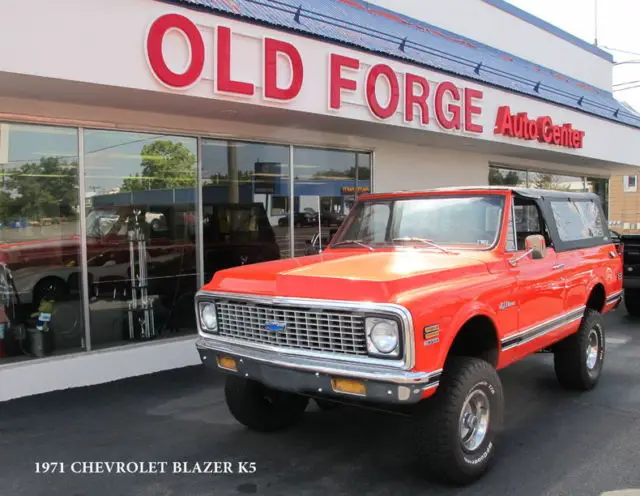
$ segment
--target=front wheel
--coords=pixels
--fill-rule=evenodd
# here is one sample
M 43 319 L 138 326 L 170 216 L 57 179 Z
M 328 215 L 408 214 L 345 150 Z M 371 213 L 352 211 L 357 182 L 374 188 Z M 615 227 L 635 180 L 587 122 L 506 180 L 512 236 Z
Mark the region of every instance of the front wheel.
M 226 377 L 225 388 L 225 399 L 231 414 L 237 421 L 251 430 L 262 432 L 273 432 L 285 429 L 297 423 L 303 416 L 310 400 L 305 397 L 272 389 L 252 380 L 230 375 Z
M 602 371 L 605 355 L 605 337 L 603 320 L 599 312 L 587 308 L 578 331 L 554 346 L 554 366 L 557 379 L 562 387 L 569 390 L 587 391 L 592 389 L 596 386 Z
M 443 482 L 458 485 L 468 484 L 480 478 L 494 462 L 496 435 L 502 424 L 504 407 L 502 384 L 494 367 L 484 360 L 468 357 L 455 357 L 446 369 L 437 392 L 432 399 L 426 401 L 418 407 L 415 418 L 419 445 L 419 457 L 422 468 L 430 478 Z

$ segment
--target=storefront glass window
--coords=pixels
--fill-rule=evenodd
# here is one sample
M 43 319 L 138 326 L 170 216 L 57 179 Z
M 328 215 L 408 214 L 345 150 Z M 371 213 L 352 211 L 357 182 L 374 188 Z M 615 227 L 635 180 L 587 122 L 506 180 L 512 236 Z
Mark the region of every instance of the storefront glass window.
M 193 297 L 198 287 L 196 264 L 196 219 L 195 197 L 197 162 L 197 142 L 194 138 L 99 130 L 84 130 L 85 187 L 87 194 L 87 248 L 89 279 L 91 338 L 92 348 L 195 332 L 195 317 L 193 309 Z
M 202 151 L 202 176 L 204 279 L 208 282 L 219 269 L 290 257 L 290 231 L 284 214 L 288 205 L 289 187 L 289 147 L 256 143 L 214 140 L 203 140 Z
M 294 226 L 295 256 L 302 256 L 316 253 L 327 244 L 332 234 L 340 226 L 352 207 L 358 195 L 370 190 L 371 161 L 370 154 L 347 151 L 297 147 L 294 150 Z
M 2 178 L 0 200 L 0 363 L 83 350 L 85 346 L 81 286 L 78 160 L 78 134 L 77 129 L 0 123 L 0 163 Z

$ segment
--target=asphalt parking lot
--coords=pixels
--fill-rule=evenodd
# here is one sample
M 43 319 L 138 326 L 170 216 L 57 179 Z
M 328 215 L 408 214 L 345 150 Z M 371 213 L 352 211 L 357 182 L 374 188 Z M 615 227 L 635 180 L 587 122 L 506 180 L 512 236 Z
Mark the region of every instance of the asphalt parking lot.
M 583 395 L 565 393 L 556 383 L 550 356 L 540 354 L 501 372 L 507 403 L 507 412 L 496 466 L 490 474 L 471 487 L 456 489 L 433 485 L 422 480 L 412 459 L 411 429 L 404 419 L 373 412 L 347 409 L 321 413 L 313 405 L 303 423 L 285 434 L 259 435 L 248 432 L 231 418 L 223 401 L 220 377 L 196 367 L 84 389 L 61 392 L 0 404 L 0 496 L 64 496 L 176 496 L 261 494 L 302 496 L 323 495 L 446 495 L 598 495 L 607 491 L 640 488 L 640 465 L 637 460 L 640 441 L 640 321 L 630 321 L 621 310 L 608 317 L 607 359 L 601 383 L 595 391 Z M 76 474 L 96 466 L 74 464 L 91 461 L 134 462 L 168 462 L 165 474 Z M 195 462 L 230 461 L 233 474 L 175 474 L 173 462 L 193 470 Z M 37 464 L 47 462 L 64 464 L 65 474 L 37 474 Z M 239 474 L 239 462 L 247 462 L 244 466 L 248 473 Z

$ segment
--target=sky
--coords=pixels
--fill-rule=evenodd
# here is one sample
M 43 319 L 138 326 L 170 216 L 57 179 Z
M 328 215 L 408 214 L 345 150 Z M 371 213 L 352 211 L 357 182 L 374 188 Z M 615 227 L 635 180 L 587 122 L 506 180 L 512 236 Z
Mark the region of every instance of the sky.
M 590 43 L 594 43 L 596 36 L 596 6 L 597 8 L 597 44 L 601 48 L 612 53 L 616 62 L 636 60 L 640 61 L 640 0 L 506 0 L 510 3 Z M 625 101 L 640 112 L 640 87 L 623 91 L 616 91 L 615 85 L 640 80 L 640 63 L 615 66 L 613 71 L 614 94 L 620 101 Z

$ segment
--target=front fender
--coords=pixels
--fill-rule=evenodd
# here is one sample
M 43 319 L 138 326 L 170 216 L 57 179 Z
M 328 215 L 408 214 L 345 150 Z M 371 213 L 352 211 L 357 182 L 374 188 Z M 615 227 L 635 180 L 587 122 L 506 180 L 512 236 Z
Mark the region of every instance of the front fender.
M 498 341 L 502 334 L 517 329 L 517 307 L 513 304 L 517 301 L 515 279 L 504 272 L 449 282 L 445 285 L 426 288 L 404 295 L 403 301 L 396 301 L 411 311 L 414 322 L 415 356 L 415 370 L 428 371 L 438 370 L 443 366 L 452 343 L 466 322 L 473 317 L 482 316 L 487 317 L 496 327 Z M 500 310 L 502 304 L 512 303 Z
M 462 306 L 457 313 L 453 316 L 446 332 L 443 333 L 442 345 L 439 350 L 436 360 L 439 368 L 443 367 L 448 353 L 454 340 L 466 322 L 475 317 L 481 316 L 489 318 L 497 329 L 497 313 L 488 303 L 476 300 L 474 300 Z M 499 335 L 495 335 L 499 342 Z
M 491 320 L 498 331 L 500 324 L 500 317 L 497 313 L 496 299 L 504 298 L 499 293 L 489 295 L 484 300 L 476 299 L 465 300 L 464 296 L 460 297 L 442 298 L 437 308 L 429 305 L 429 311 L 412 310 L 414 318 L 415 364 L 416 370 L 425 371 L 434 371 L 442 368 L 452 344 L 464 324 L 474 317 L 483 316 Z M 418 307 L 423 309 L 428 305 L 424 304 Z M 434 331 L 434 326 L 437 326 L 438 330 Z

